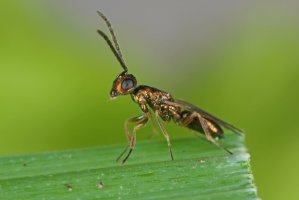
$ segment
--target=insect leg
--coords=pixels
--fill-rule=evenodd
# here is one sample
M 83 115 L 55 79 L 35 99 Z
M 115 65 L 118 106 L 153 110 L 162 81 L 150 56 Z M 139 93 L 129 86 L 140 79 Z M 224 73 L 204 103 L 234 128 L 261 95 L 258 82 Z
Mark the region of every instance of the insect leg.
M 193 113 L 185 118 L 181 123 L 181 125 L 186 126 L 191 123 L 194 119 L 198 119 L 202 127 L 206 137 L 208 141 L 212 142 L 215 145 L 219 148 L 223 149 L 224 150 L 230 154 L 234 154 L 226 148 L 222 146 L 218 143 L 215 141 L 210 132 L 209 128 L 208 121 L 204 118 L 198 113 L 197 112 L 193 112 Z
M 133 129 L 132 135 L 130 135 L 129 147 L 129 151 L 128 153 L 122 162 L 124 164 L 129 157 L 133 150 L 135 146 L 136 140 L 136 131 L 140 128 L 146 125 L 146 122 L 147 124 L 149 118 L 149 114 L 145 113 L 147 114 L 142 115 L 142 118 L 140 115 L 140 119 Z
M 113 53 L 121 65 L 125 72 L 129 71 L 128 70 L 126 65 L 122 57 L 122 54 L 119 46 L 113 29 L 110 22 L 106 16 L 102 13 L 99 11 L 97 11 L 98 15 L 105 21 L 108 28 L 110 32 L 112 39 L 112 41 L 110 40 L 106 34 L 102 31 L 101 30 L 97 30 L 97 31 L 103 38 L 107 43 L 111 49 Z M 113 44 L 112 42 L 113 40 Z
M 153 131 L 152 133 L 148 138 L 148 139 L 152 139 L 154 135 L 158 133 L 158 129 L 157 125 L 158 127 L 157 123 L 156 118 L 155 118 L 153 113 L 151 112 L 153 111 L 149 111 L 151 124 L 153 126 L 151 126 Z
M 145 115 L 141 115 L 137 117 L 136 117 L 126 120 L 125 125 L 124 123 L 125 134 L 127 138 L 128 142 L 128 144 L 122 153 L 117 157 L 116 161 L 118 162 L 121 157 L 126 153 L 129 148 L 130 144 L 131 136 L 129 129 L 129 124 L 132 123 L 138 123 L 144 119 L 145 117 Z
M 171 158 L 171 160 L 174 160 L 172 150 L 169 136 L 167 132 L 160 119 L 158 112 L 157 111 L 155 112 L 158 124 L 160 128 L 161 129 L 164 136 L 167 142 Z

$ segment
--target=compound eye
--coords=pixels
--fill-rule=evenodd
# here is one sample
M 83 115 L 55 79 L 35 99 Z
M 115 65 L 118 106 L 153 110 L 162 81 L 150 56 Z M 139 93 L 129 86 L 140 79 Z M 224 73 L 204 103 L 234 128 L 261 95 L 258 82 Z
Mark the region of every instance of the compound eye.
M 134 88 L 134 81 L 131 79 L 127 79 L 123 80 L 123 81 L 121 85 L 121 88 L 124 90 L 128 90 L 132 88 L 133 86 Z

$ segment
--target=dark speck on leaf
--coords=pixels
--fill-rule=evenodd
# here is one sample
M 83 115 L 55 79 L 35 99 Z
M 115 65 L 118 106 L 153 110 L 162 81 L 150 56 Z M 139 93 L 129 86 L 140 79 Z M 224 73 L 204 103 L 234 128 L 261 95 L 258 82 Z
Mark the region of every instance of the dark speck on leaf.
M 73 187 L 69 184 L 65 184 L 65 186 L 70 193 L 73 189 Z
M 102 189 L 104 186 L 103 182 L 99 181 L 101 182 L 97 182 L 96 184 L 96 186 L 98 189 Z

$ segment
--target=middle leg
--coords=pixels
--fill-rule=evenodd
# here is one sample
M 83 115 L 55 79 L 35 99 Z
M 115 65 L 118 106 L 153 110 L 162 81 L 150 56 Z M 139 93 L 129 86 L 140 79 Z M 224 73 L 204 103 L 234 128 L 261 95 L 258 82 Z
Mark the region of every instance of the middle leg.
M 166 130 L 161 121 L 157 110 L 156 112 L 155 112 L 158 124 L 160 128 L 161 129 L 164 136 L 166 140 L 168 145 L 169 151 L 171 158 L 171 160 L 174 160 L 173 156 L 172 149 L 169 136 Z

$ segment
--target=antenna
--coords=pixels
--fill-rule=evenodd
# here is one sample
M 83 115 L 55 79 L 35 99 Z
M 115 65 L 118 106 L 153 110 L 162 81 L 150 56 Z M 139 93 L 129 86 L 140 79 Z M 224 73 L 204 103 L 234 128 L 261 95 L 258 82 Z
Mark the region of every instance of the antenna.
M 103 38 L 107 43 L 116 57 L 119 62 L 126 73 L 128 71 L 127 67 L 122 57 L 122 54 L 119 46 L 113 29 L 110 22 L 106 16 L 102 13 L 99 11 L 97 11 L 98 15 L 105 21 L 108 28 L 110 32 L 112 38 L 113 44 L 106 34 L 102 31 L 98 29 L 97 31 Z

